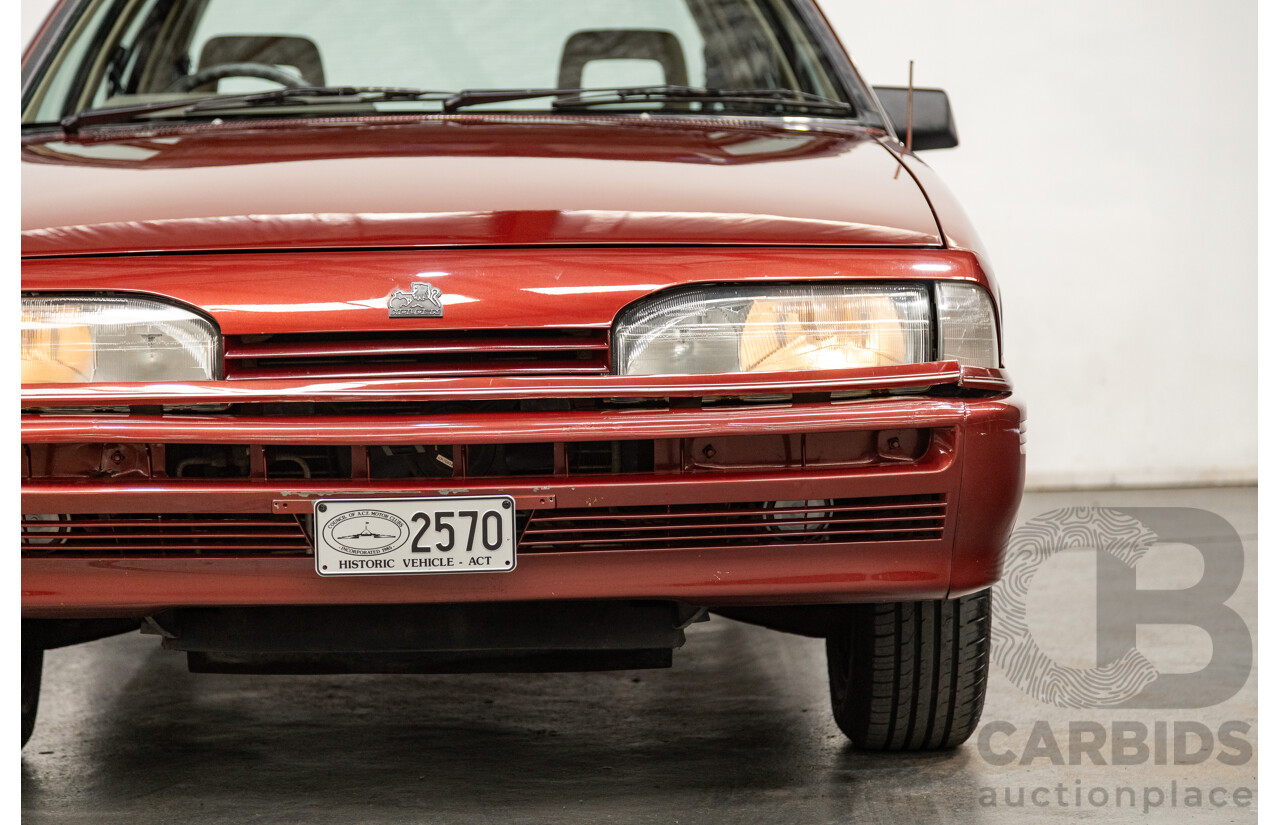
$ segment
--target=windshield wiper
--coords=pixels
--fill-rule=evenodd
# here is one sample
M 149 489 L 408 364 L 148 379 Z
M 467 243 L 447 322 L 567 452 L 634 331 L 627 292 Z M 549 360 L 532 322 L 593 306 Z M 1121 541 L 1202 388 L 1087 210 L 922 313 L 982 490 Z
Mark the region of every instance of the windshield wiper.
M 734 89 L 693 87 L 677 85 L 654 86 L 600 90 L 582 90 L 581 94 L 559 97 L 551 103 L 554 109 L 582 108 L 636 101 L 678 101 L 792 105 L 822 112 L 852 114 L 853 106 L 846 102 L 811 93 L 781 88 Z
M 387 101 L 444 100 L 452 93 L 445 91 L 392 87 L 319 86 L 299 86 L 238 95 L 213 95 L 179 100 L 157 101 L 121 106 L 87 110 L 68 116 L 60 121 L 63 130 L 70 134 L 85 126 L 101 124 L 127 122 L 143 115 L 178 110 L 178 114 L 185 115 L 205 111 L 275 105 L 283 103 L 303 102 L 318 98 L 347 98 L 341 102 L 362 103 Z
M 556 89 L 540 88 L 536 89 L 486 89 L 464 90 L 455 93 L 443 100 L 442 109 L 443 113 L 452 113 L 464 106 L 531 99 L 542 97 L 554 97 L 578 94 L 589 90 L 576 88 Z
M 787 89 L 726 89 L 693 87 L 678 85 L 657 85 L 627 88 L 515 89 L 482 89 L 461 91 L 443 100 L 443 112 L 452 113 L 465 106 L 548 97 L 557 98 L 550 104 L 553 109 L 573 109 L 637 101 L 653 101 L 709 102 L 792 105 L 829 113 L 853 114 L 852 104 L 810 93 Z
M 300 86 L 236 95 L 213 95 L 177 100 L 158 101 L 87 110 L 63 118 L 59 124 L 69 135 L 86 126 L 127 122 L 145 115 L 176 111 L 179 116 L 224 109 L 241 109 L 311 101 L 359 103 L 398 101 L 440 101 L 443 113 L 452 113 L 465 106 L 549 97 L 555 97 L 550 106 L 557 110 L 586 108 L 618 103 L 672 101 L 791 105 L 825 113 L 851 114 L 854 108 L 848 103 L 805 92 L 786 89 L 711 89 L 676 85 L 660 85 L 632 88 L 502 89 L 479 89 L 454 92 L 395 87 L 357 86 Z

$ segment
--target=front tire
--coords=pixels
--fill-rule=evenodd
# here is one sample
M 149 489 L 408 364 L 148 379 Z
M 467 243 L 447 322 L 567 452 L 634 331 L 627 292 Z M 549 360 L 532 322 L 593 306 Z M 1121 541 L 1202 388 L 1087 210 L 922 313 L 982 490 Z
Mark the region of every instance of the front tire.
M 858 749 L 882 751 L 913 751 L 952 748 L 964 742 L 976 728 L 984 703 L 989 652 L 990 620 L 990 590 L 950 600 L 853 605 L 847 618 L 827 635 L 828 668 L 832 705 L 836 723 Z
M 39 647 L 23 645 L 21 657 L 21 708 L 22 746 L 26 744 L 33 732 L 37 713 L 41 685 L 44 650 Z

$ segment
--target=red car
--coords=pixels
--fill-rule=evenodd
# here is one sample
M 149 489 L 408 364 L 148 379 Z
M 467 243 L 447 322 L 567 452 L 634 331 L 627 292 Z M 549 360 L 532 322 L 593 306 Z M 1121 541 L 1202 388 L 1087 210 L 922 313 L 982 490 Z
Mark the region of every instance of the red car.
M 1001 366 L 999 293 L 977 238 L 953 198 L 914 151 L 957 144 L 944 93 L 866 87 L 810 0 L 494 0 L 311 5 L 301 0 L 63 0 L 28 49 L 23 60 L 22 491 L 23 741 L 33 729 L 44 649 L 141 628 L 203 672 L 274 673 L 545 671 L 662 667 L 707 612 L 827 639 L 834 718 L 858 748 L 898 750 L 956 746 L 972 732 L 984 701 L 990 599 L 1023 485 L 1024 413 Z

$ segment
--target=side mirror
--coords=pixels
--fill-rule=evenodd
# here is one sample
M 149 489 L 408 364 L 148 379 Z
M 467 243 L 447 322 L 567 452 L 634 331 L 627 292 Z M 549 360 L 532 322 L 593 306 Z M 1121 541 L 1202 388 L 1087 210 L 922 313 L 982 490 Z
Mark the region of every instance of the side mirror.
M 912 124 L 912 151 L 957 147 L 959 141 L 947 94 L 944 90 L 915 88 Z M 888 115 L 900 141 L 905 144 L 907 131 L 908 89 L 904 87 L 889 87 L 875 86 L 874 90 L 883 108 Z

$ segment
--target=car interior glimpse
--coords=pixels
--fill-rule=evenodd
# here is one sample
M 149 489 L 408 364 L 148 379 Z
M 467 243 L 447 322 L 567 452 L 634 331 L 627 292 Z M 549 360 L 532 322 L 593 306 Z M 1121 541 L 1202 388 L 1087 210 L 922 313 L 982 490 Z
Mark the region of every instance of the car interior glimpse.
M 64 45 L 24 109 L 24 123 L 49 123 L 92 110 L 163 104 L 284 89 L 332 89 L 334 94 L 309 96 L 299 113 L 313 113 L 317 108 L 434 111 L 444 99 L 463 91 L 530 89 L 562 93 L 475 104 L 479 110 L 546 111 L 570 92 L 645 89 L 652 92 L 644 98 L 608 100 L 609 111 L 789 113 L 850 116 L 854 110 L 822 52 L 783 0 L 617 0 L 539 4 L 515 0 L 388 2 L 361 5 L 329 4 L 321 15 L 299 0 L 264 5 L 246 0 L 99 0 L 89 4 L 77 22 L 80 37 Z M 342 90 L 416 90 L 417 96 L 377 101 L 342 94 Z M 272 101 L 273 117 L 299 104 L 298 97 Z

